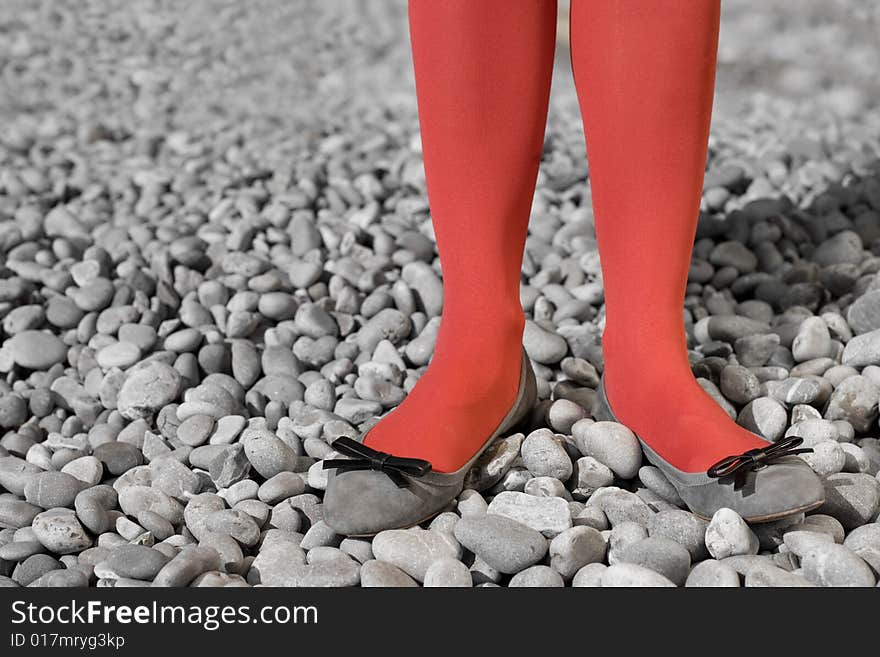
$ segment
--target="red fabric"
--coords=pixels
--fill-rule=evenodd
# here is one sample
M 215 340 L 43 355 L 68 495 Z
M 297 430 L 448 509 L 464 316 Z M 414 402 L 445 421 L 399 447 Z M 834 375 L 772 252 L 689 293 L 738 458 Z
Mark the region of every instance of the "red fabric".
M 372 429 L 364 442 L 369 446 L 399 455 L 429 459 L 438 472 L 459 469 L 491 434 L 511 407 L 517 392 L 524 320 L 519 301 L 520 271 L 530 209 L 542 149 L 555 46 L 556 2 L 493 0 L 409 0 L 409 17 L 421 136 L 428 194 L 444 279 L 444 307 L 434 355 L 424 375 L 402 404 Z
M 668 461 L 684 471 L 702 471 L 722 457 L 766 445 L 760 438 L 735 424 L 694 379 L 688 363 L 683 318 L 683 302 L 701 195 L 713 98 L 720 9 L 719 0 L 573 0 L 571 14 L 572 65 L 584 122 L 597 236 L 605 289 L 606 325 L 603 340 L 607 396 L 616 415 Z
M 766 444 L 735 424 L 695 382 L 687 361 L 682 308 L 702 185 L 712 104 L 720 7 L 719 0 L 573 0 L 571 14 L 572 63 L 584 118 L 596 227 L 605 286 L 607 323 L 603 338 L 608 396 L 616 414 L 667 460 L 683 470 L 700 471 L 722 457 Z M 517 391 L 523 321 L 518 292 L 522 254 L 543 139 L 555 44 L 556 2 L 552 0 L 409 0 L 409 20 L 428 194 L 444 278 L 444 308 L 434 358 L 420 381 L 403 403 L 372 429 L 365 443 L 396 455 L 427 458 L 439 472 L 456 470 L 467 461 L 508 412 Z

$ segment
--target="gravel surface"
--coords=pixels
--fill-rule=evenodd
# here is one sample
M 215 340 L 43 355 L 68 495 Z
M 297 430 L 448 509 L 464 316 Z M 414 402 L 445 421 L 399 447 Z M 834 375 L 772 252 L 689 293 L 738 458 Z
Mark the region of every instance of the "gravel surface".
M 475 466 L 459 499 L 424 527 L 383 532 L 371 540 L 343 538 L 323 523 L 324 460 L 335 437 L 363 432 L 411 390 L 431 356 L 442 306 L 442 287 L 425 193 L 403 3 L 123 0 L 10 0 L 0 24 L 0 492 L 0 586 L 875 586 L 880 575 L 880 90 L 874 66 L 880 9 L 867 0 L 762 4 L 725 0 L 716 101 L 701 214 L 684 311 L 694 375 L 738 423 L 770 440 L 797 434 L 816 450 L 805 459 L 825 481 L 827 502 L 813 514 L 750 528 L 730 509 L 705 522 L 689 513 L 661 472 L 645 463 L 629 429 L 591 417 L 594 392 L 601 370 L 602 290 L 581 124 L 568 69 L 563 19 L 550 119 L 522 274 L 527 350 L 536 367 L 540 401 L 523 432 L 501 437 Z

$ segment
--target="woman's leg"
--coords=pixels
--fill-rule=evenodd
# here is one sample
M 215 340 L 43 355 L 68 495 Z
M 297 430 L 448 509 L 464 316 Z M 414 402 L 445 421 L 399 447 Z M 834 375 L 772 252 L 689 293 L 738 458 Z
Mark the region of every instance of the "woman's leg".
M 603 337 L 606 393 L 615 415 L 672 465 L 684 471 L 703 471 L 720 458 L 767 444 L 733 422 L 696 382 L 689 368 L 683 319 L 683 303 L 700 202 L 713 97 L 720 10 L 720 0 L 573 0 L 571 12 L 572 64 L 584 121 L 598 245 L 605 287 L 606 325 Z
M 525 238 L 544 135 L 555 44 L 556 0 L 442 0 L 409 0 L 409 16 L 420 125 L 428 194 L 444 280 L 444 308 L 433 360 L 405 401 L 371 430 L 365 441 L 368 446 L 397 455 L 428 459 L 436 470 L 446 472 L 459 469 L 492 433 L 513 404 L 517 392 L 524 320 L 519 300 L 520 271 Z

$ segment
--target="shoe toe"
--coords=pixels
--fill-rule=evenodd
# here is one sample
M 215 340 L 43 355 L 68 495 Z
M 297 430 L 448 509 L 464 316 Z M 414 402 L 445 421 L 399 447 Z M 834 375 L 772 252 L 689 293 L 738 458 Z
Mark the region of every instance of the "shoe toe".
M 337 533 L 350 536 L 372 535 L 384 530 L 409 527 L 429 517 L 435 506 L 443 502 L 432 500 L 428 490 L 414 482 L 408 487 L 399 487 L 383 472 L 371 470 L 363 470 L 338 472 L 334 469 L 330 472 L 324 498 L 324 521 Z
M 821 480 L 813 471 L 806 462 L 796 456 L 792 456 L 759 470 L 755 472 L 753 490 L 746 492 L 742 498 L 743 508 L 740 514 L 746 519 L 773 519 L 816 508 L 824 502 L 824 490 Z

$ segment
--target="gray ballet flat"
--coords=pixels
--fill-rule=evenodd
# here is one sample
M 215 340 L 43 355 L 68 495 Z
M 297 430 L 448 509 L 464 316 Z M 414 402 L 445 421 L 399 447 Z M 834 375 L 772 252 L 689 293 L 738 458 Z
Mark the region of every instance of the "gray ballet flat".
M 383 530 L 407 528 L 422 523 L 440 512 L 462 491 L 466 475 L 479 457 L 495 439 L 517 425 L 533 407 L 537 396 L 535 379 L 529 359 L 524 350 L 517 398 L 509 412 L 469 461 L 456 471 L 447 473 L 433 471 L 429 462 L 424 460 L 397 456 L 375 450 L 362 444 L 368 432 L 355 439 L 344 437 L 336 439 L 331 446 L 347 458 L 325 460 L 323 467 L 330 470 L 324 497 L 324 521 L 337 533 L 355 537 L 371 536 Z
M 796 437 L 785 438 L 764 448 L 750 450 L 742 454 L 721 459 L 704 473 L 692 473 L 677 469 L 652 450 L 640 437 L 636 435 L 648 461 L 662 471 L 694 514 L 708 521 L 719 508 L 731 508 L 749 523 L 769 522 L 792 515 L 816 509 L 824 503 L 824 489 L 821 481 L 805 461 L 797 457 L 797 453 L 813 451 L 805 448 L 797 449 L 803 439 Z M 595 419 L 619 422 L 613 414 L 605 392 L 603 375 L 598 386 L 593 414 Z

